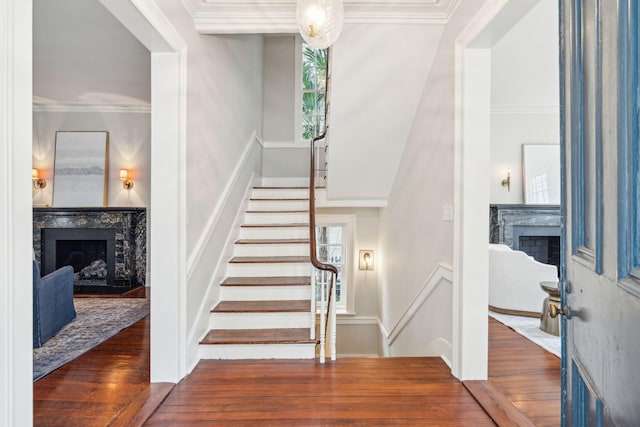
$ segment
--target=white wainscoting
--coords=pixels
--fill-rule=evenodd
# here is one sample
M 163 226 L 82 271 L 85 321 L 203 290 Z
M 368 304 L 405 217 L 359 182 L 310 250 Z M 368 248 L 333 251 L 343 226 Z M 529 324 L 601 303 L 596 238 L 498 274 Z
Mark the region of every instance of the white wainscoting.
M 382 342 L 382 348 L 384 356 L 440 356 L 450 367 L 452 354 L 452 288 L 453 272 L 452 267 L 440 262 L 425 281 L 422 287 L 396 324 L 389 330 L 379 321 L 379 326 Z

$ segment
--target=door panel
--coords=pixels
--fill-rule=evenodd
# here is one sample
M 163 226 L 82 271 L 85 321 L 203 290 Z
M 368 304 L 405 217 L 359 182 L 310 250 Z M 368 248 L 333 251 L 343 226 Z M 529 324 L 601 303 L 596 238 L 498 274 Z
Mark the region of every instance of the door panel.
M 560 0 L 561 30 L 563 185 L 564 239 L 561 281 L 563 306 L 570 307 L 571 317 L 563 319 L 563 424 L 573 426 L 611 425 L 640 426 L 640 280 L 632 275 L 638 255 L 638 172 L 640 160 L 638 156 L 638 9 L 637 0 Z

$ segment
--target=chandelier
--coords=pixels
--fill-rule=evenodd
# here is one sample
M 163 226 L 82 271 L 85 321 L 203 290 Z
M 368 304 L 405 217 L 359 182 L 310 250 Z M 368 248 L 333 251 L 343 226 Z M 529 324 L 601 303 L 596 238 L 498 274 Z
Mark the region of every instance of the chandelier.
M 329 47 L 336 41 L 339 36 L 343 26 L 344 16 L 344 10 L 342 0 L 297 0 L 296 19 L 299 31 L 306 43 L 317 49 L 323 49 Z

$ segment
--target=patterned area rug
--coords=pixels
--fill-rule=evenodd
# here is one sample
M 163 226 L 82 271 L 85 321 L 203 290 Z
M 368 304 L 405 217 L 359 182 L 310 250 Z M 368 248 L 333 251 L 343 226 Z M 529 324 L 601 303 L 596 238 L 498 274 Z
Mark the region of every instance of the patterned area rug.
M 74 301 L 77 317 L 41 347 L 33 350 L 33 378 L 35 382 L 44 376 L 96 346 L 149 314 L 150 308 L 148 299 L 142 298 L 75 298 Z
M 513 329 L 518 333 L 556 356 L 561 357 L 561 341 L 560 337 L 549 334 L 543 331 L 539 328 L 540 324 L 540 320 L 536 318 L 521 316 L 508 315 L 489 311 L 489 315 L 500 322 Z

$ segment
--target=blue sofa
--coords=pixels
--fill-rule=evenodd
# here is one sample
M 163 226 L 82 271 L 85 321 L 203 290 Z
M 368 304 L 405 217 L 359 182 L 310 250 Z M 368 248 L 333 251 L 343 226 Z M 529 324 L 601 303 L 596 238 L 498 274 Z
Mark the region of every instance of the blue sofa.
M 41 278 L 37 261 L 33 260 L 33 348 L 40 347 L 63 327 L 73 320 L 76 316 L 73 300 L 73 278 L 74 272 L 72 267 L 68 266 L 63 267 Z

